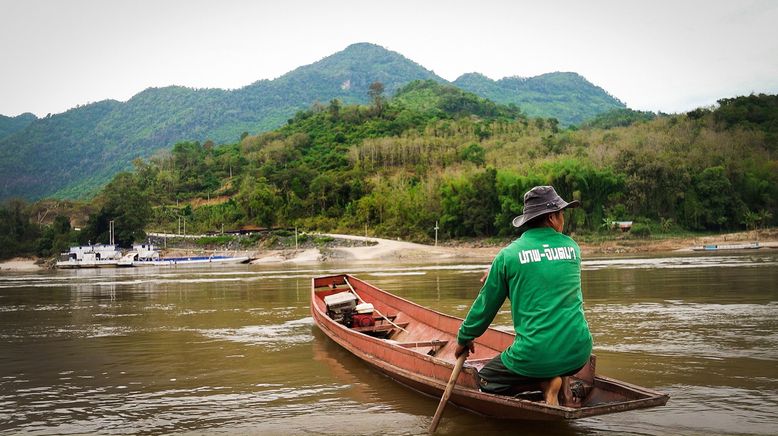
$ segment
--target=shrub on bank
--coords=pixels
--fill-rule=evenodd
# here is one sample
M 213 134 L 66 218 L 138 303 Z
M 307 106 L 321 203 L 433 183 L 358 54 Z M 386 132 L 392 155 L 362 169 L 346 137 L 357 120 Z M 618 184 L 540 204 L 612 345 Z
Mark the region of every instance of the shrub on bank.
M 647 238 L 651 236 L 651 229 L 649 225 L 645 223 L 634 223 L 629 231 L 629 234 L 634 237 L 641 238 Z

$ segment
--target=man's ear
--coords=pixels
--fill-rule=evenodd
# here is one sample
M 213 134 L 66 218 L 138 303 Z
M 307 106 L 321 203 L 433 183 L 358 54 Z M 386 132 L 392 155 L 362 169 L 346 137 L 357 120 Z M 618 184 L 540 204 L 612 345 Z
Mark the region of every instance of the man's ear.
M 564 221 L 563 220 L 563 213 L 565 213 L 561 210 L 547 215 L 547 219 L 550 226 L 561 233 Z

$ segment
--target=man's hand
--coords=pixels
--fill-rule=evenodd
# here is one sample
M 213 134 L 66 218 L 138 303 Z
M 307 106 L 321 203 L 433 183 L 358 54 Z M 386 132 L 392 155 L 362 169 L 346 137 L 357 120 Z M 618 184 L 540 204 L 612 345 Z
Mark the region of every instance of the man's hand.
M 457 344 L 457 348 L 455 350 L 455 357 L 459 358 L 463 353 L 470 354 L 470 353 L 474 353 L 475 350 L 473 341 L 468 341 L 467 343 L 463 345 L 461 344 Z

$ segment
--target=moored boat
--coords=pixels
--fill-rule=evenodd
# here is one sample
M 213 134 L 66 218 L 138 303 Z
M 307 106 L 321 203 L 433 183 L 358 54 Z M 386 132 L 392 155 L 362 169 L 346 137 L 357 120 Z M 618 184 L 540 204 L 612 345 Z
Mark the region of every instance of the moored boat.
M 694 251 L 712 251 L 735 250 L 745 250 L 760 249 L 765 247 L 758 242 L 751 242 L 753 243 L 733 244 L 710 244 L 691 248 Z
M 180 266 L 195 265 L 218 264 L 231 264 L 246 263 L 250 260 L 248 256 L 224 256 L 220 255 L 200 256 L 174 257 L 161 257 L 157 248 L 151 244 L 135 244 L 130 252 L 119 261 L 118 265 L 125 267 L 162 266 Z
M 194 265 L 217 264 L 235 264 L 246 263 L 250 260 L 248 256 L 192 256 L 188 257 L 160 258 L 156 260 L 140 261 L 134 261 L 132 266 L 140 267 L 145 266 L 179 266 Z
M 421 306 L 381 290 L 350 275 L 343 274 L 313 278 L 312 282 L 311 311 L 315 323 L 327 336 L 359 358 L 397 381 L 423 393 L 438 397 L 442 394 L 455 363 L 456 333 L 462 320 Z M 486 416 L 505 419 L 550 420 L 574 419 L 623 411 L 665 405 L 669 398 L 666 394 L 596 374 L 595 369 L 596 360 L 593 355 L 589 363 L 573 377 L 574 389 L 580 400 L 580 406 L 572 407 L 548 405 L 540 401 L 543 397 L 537 386 L 528 386 L 514 396 L 503 396 L 480 392 L 477 382 L 477 371 L 514 341 L 514 334 L 490 328 L 487 332 L 475 341 L 475 353 L 469 356 L 448 402 Z M 357 309 L 357 302 L 367 310 L 374 309 L 367 319 L 365 311 Z
M 61 254 L 59 259 L 56 264 L 57 268 L 71 269 L 80 268 L 93 268 L 116 267 L 121 257 L 121 253 L 116 245 L 97 244 L 91 245 L 69 247 L 69 252 Z

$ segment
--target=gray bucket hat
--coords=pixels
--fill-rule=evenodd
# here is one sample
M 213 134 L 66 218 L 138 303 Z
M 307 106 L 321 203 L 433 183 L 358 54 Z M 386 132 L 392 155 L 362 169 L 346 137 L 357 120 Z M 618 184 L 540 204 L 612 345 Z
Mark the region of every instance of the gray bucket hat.
M 512 222 L 514 227 L 521 227 L 531 220 L 542 215 L 563 210 L 569 207 L 574 208 L 580 206 L 580 202 L 576 200 L 568 203 L 558 195 L 552 186 L 536 186 L 524 194 L 524 207 L 522 215 L 517 216 Z

